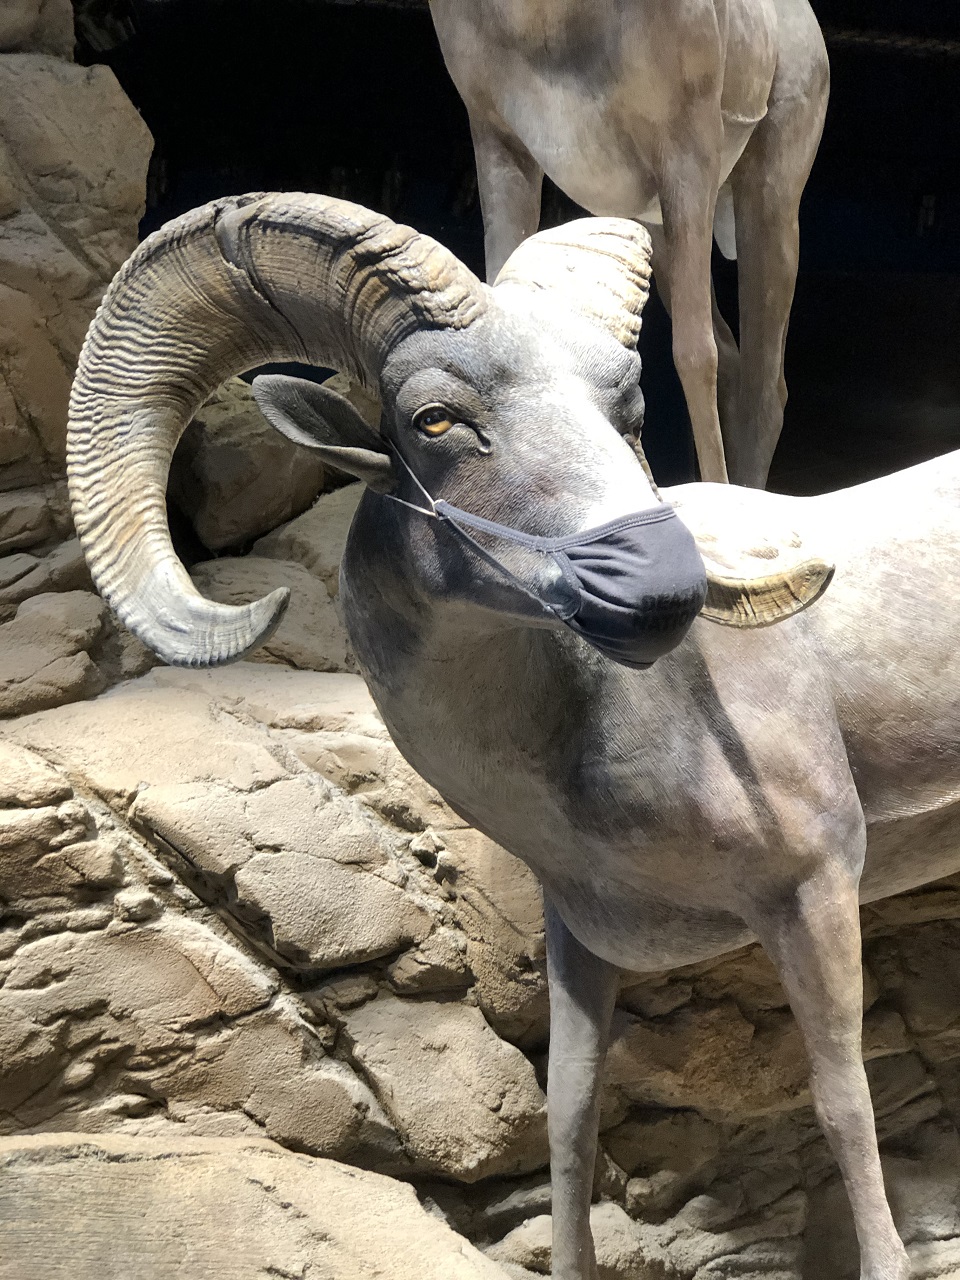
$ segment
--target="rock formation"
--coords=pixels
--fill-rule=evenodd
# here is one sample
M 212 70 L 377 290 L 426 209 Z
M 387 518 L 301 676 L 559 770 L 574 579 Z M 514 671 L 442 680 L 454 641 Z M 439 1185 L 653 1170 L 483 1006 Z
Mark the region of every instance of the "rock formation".
M 0 1182 L 16 1189 L 23 1210 L 6 1231 L 7 1258 L 37 1259 L 37 1266 L 9 1272 L 25 1279 L 72 1280 L 77 1276 L 144 1277 L 327 1277 L 350 1280 L 498 1280 L 504 1272 L 418 1205 L 414 1191 L 402 1183 L 332 1161 L 316 1161 L 256 1139 L 168 1139 L 144 1141 L 117 1135 L 91 1137 L 46 1135 L 0 1146 Z M 111 1233 L 106 1269 L 102 1240 L 85 1226 L 95 1219 Z
M 85 580 L 71 536 L 63 476 L 67 402 L 74 368 L 87 327 L 112 276 L 136 245 L 152 142 L 148 129 L 107 67 L 74 65 L 71 0 L 9 0 L 0 11 L 0 621 L 10 617 L 12 605 L 42 589 L 71 589 Z M 307 508 L 327 482 L 322 468 L 268 428 L 257 411 L 247 385 L 236 378 L 219 391 L 185 435 L 173 469 L 171 492 L 207 553 L 243 546 Z
M 84 334 L 107 283 L 136 243 L 137 222 L 143 211 L 146 170 L 152 142 L 145 125 L 107 68 L 74 66 L 70 0 L 16 0 L 0 14 L 0 417 L 0 555 L 49 546 L 70 531 L 62 480 L 67 401 L 73 370 Z M 0 558 L 0 580 L 7 577 L 5 562 Z
M 294 598 L 282 626 L 251 661 L 215 672 L 166 670 L 114 621 L 94 594 L 67 517 L 62 484 L 66 394 L 81 338 L 105 284 L 134 242 L 150 138 L 108 70 L 72 65 L 67 0 L 17 0 L 0 14 L 0 1056 L 0 1277 L 4 1280 L 295 1276 L 363 1280 L 517 1280 L 550 1274 L 550 1208 L 544 1094 L 548 1020 L 539 889 L 523 865 L 464 824 L 396 752 L 359 677 L 337 610 L 337 565 L 360 490 L 355 484 L 315 497 L 334 480 L 262 424 L 243 382 L 233 381 L 201 411 L 178 453 L 171 491 L 198 550 L 191 571 L 203 592 L 237 602 L 286 584 Z M 856 1250 L 838 1175 L 810 1109 L 804 1051 L 774 972 L 756 947 L 678 972 L 624 977 L 607 1069 L 594 1214 L 601 1280 L 856 1280 Z M 960 1274 L 960 877 L 863 909 L 868 1006 L 864 1040 L 893 1205 L 919 1278 Z

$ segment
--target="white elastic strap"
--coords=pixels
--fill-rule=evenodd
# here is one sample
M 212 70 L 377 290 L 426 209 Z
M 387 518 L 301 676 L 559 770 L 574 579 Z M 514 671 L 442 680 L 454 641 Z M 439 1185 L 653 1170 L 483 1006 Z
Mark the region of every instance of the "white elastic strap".
M 383 495 L 392 500 L 420 513 L 432 518 L 439 518 L 433 497 L 425 488 L 400 452 L 393 443 L 388 441 L 388 446 L 392 454 L 401 464 L 429 504 L 429 509 L 423 508 L 390 494 Z

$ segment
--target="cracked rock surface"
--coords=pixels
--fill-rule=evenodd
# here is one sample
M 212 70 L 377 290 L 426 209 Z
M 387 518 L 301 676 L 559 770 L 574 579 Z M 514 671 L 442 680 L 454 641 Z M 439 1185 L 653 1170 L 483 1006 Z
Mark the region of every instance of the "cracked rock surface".
M 242 664 L 217 673 L 154 672 L 88 701 L 11 721 L 1 742 L 17 769 L 18 795 L 56 785 L 60 804 L 9 810 L 9 903 L 0 1007 L 6 1006 L 11 1077 L 4 1089 L 6 1132 L 68 1127 L 100 1129 L 118 1120 L 187 1123 L 190 1132 L 220 1132 L 224 1120 L 318 1154 L 344 1156 L 394 1171 L 437 1173 L 465 1180 L 541 1167 L 545 1159 L 543 1097 L 530 1061 L 498 1035 L 475 1003 L 450 1003 L 450 993 L 470 997 L 469 943 L 459 930 L 452 892 L 411 850 L 412 837 L 383 818 L 376 786 L 365 804 L 306 764 L 274 721 L 295 725 L 299 749 L 322 708 L 372 741 L 403 774 L 358 676 L 329 676 Z M 528 922 L 531 965 L 541 945 L 536 920 Z M 69 901 L 71 885 L 84 884 L 83 909 Z M 374 751 L 367 783 L 385 767 Z M 29 1087 L 18 1082 L 29 1045 Z M 424 1071 L 435 1087 L 424 1095 Z
M 319 1161 L 293 1154 L 269 1142 L 247 1139 L 135 1139 L 117 1136 L 59 1135 L 0 1141 L 0 1276 L 29 1280 L 70 1280 L 93 1273 L 108 1280 L 126 1280 L 133 1275 L 159 1280 L 198 1280 L 227 1276 L 240 1280 L 284 1277 L 295 1280 L 499 1280 L 502 1270 L 419 1206 L 412 1187 L 334 1161 Z M 107 1255 L 84 1223 L 95 1219 L 111 1244 Z M 8 1269 L 13 1258 L 21 1260 L 16 1272 Z
M 328 472 L 310 451 L 299 449 L 270 427 L 257 408 L 250 387 L 239 378 L 231 378 L 207 401 L 185 432 L 179 444 L 171 474 L 170 494 L 190 521 L 200 542 L 212 553 L 247 544 L 307 509 L 324 487 Z
M 59 479 L 63 468 L 67 400 L 72 375 L 83 337 L 106 285 L 135 245 L 138 221 L 143 211 L 145 176 L 153 139 L 107 67 L 80 67 L 72 64 L 72 23 L 58 46 L 49 36 L 65 5 L 22 5 L 19 41 L 10 33 L 5 47 L 24 51 L 0 53 L 0 418 L 0 553 L 28 548 L 69 530 Z

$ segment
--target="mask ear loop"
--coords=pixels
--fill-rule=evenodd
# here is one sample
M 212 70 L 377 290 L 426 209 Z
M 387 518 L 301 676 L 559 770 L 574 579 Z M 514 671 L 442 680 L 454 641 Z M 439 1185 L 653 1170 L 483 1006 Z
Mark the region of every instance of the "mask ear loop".
M 430 518 L 440 519 L 440 514 L 437 510 L 435 502 L 433 498 L 420 481 L 394 443 L 390 440 L 386 441 L 389 450 L 395 460 L 400 463 L 427 501 L 429 508 L 420 507 L 392 494 L 383 494 L 384 497 Z
M 578 609 L 573 606 L 565 611 L 558 606 L 550 605 L 529 588 L 506 566 L 478 542 L 448 514 L 438 512 L 437 517 L 442 523 L 446 524 L 471 546 L 478 556 L 504 576 L 526 596 L 537 604 L 541 610 L 565 623 Z M 547 552 L 539 551 L 538 554 L 545 556 Z
M 457 523 L 448 512 L 439 510 L 436 502 L 393 443 L 388 441 L 388 446 L 395 459 L 399 462 L 429 503 L 429 508 L 421 507 L 390 494 L 380 495 L 430 518 L 438 520 L 441 524 L 449 527 L 471 546 L 478 556 L 504 576 L 543 611 L 565 623 L 577 610 L 572 608 L 565 612 L 558 607 L 550 605 L 524 584 L 507 566 L 503 564 Z M 534 547 L 542 556 L 549 553 Z

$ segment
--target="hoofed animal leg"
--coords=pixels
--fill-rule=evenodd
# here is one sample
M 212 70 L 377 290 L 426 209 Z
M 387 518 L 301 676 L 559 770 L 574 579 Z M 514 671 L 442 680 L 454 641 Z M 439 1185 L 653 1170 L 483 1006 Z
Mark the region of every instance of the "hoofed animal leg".
M 857 881 L 845 869 L 824 865 L 817 874 L 798 886 L 791 900 L 748 921 L 777 967 L 805 1041 L 811 1068 L 810 1082 L 816 1113 L 840 1168 L 852 1208 L 860 1247 L 862 1280 L 907 1280 L 910 1269 L 907 1255 L 895 1228 L 885 1193 L 876 1136 L 875 1122 L 862 1056 L 862 976 Z
M 711 286 L 712 317 L 714 336 L 718 354 L 717 399 L 722 433 L 725 443 L 729 432 L 733 431 L 739 410 L 739 373 L 740 357 L 736 339 L 719 310 L 715 292 Z M 645 223 L 652 238 L 654 276 L 659 296 L 668 314 L 672 317 L 672 301 L 670 292 L 666 245 L 662 227 L 658 224 Z
M 702 480 L 726 483 L 727 474 L 717 401 L 718 383 L 718 354 L 712 315 L 711 259 L 719 148 L 719 138 L 714 148 L 704 147 L 702 155 L 683 149 L 666 165 L 659 187 L 672 309 L 674 362 L 683 388 L 692 426 Z
M 738 345 L 730 328 L 720 312 L 717 302 L 715 289 L 712 288 L 712 314 L 714 334 L 718 352 L 718 382 L 717 399 L 726 460 L 730 472 L 727 439 L 735 433 L 739 414 L 740 356 Z
M 741 371 L 739 409 L 735 429 L 726 439 L 728 465 L 733 482 L 763 488 L 782 428 L 787 392 L 783 371 L 788 322 L 795 289 L 799 255 L 799 203 L 821 136 L 827 97 L 827 69 L 815 61 L 802 88 L 789 84 L 773 88 L 786 96 L 771 103 L 767 116 L 759 123 L 731 176 L 735 212 L 739 286 Z
M 538 230 L 540 214 L 543 171 L 520 141 L 508 131 L 500 129 L 489 121 L 472 114 L 470 120 L 477 169 L 479 194 L 484 225 L 486 276 L 488 282 L 493 283 L 505 261 L 524 239 Z
M 570 932 L 544 892 L 551 1022 L 548 1073 L 548 1101 L 553 1223 L 552 1280 L 596 1280 L 597 1272 L 589 1216 L 596 1155 L 601 1076 L 617 988 L 618 970 L 586 949 Z

